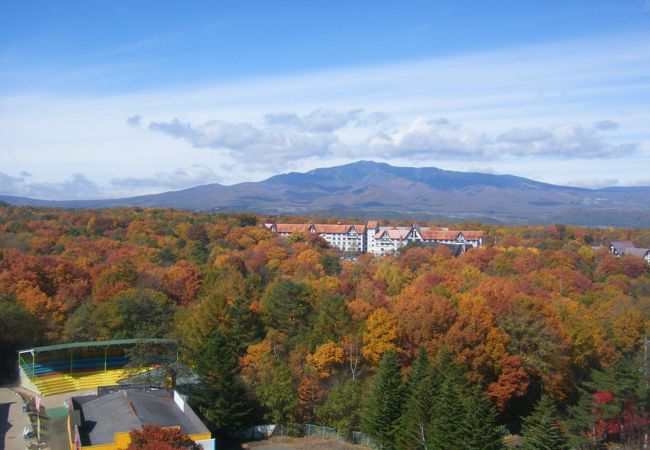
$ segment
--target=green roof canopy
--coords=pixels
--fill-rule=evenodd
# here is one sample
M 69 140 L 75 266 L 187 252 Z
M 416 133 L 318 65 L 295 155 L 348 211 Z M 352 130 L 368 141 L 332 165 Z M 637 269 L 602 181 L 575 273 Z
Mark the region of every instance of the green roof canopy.
M 60 350 L 65 350 L 70 349 L 114 346 L 136 344 L 142 343 L 149 344 L 167 344 L 175 342 L 171 339 L 151 338 L 147 339 L 124 339 L 120 340 L 98 341 L 77 342 L 51 345 L 47 346 L 35 347 L 31 349 L 25 349 L 18 352 L 19 354 L 28 353 L 34 354 Z

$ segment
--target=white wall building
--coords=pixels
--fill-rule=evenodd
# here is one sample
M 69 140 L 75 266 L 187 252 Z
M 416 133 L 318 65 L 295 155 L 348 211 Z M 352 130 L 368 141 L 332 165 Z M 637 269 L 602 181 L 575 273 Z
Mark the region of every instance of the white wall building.
M 317 234 L 327 241 L 332 247 L 344 252 L 361 253 L 370 253 L 376 255 L 383 255 L 395 253 L 402 247 L 409 243 L 443 244 L 451 246 L 459 246 L 463 252 L 470 247 L 482 247 L 484 231 L 456 231 L 445 229 L 433 229 L 426 227 L 420 227 L 416 224 L 409 227 L 380 227 L 377 221 L 369 221 L 366 225 L 344 224 L 283 224 L 269 223 L 265 224 L 266 228 L 279 235 L 285 237 L 295 233 L 312 233 Z
M 610 244 L 610 250 L 614 256 L 619 257 L 626 255 L 630 255 L 638 257 L 644 259 L 650 265 L 650 249 L 644 248 L 638 248 L 630 241 L 615 241 Z
M 308 233 L 317 234 L 324 239 L 333 247 L 343 252 L 364 253 L 366 250 L 366 225 L 348 224 L 296 224 L 266 223 L 265 227 L 271 231 L 283 237 L 287 237 L 294 233 Z

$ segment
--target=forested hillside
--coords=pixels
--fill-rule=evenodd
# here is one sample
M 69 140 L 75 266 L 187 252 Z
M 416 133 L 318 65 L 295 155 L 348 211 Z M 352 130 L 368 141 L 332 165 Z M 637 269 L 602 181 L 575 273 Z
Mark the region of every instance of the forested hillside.
M 648 401 L 644 378 L 643 343 L 650 330 L 650 266 L 636 257 L 614 258 L 606 248 L 595 250 L 591 246 L 615 240 L 633 240 L 638 247 L 650 247 L 650 229 L 594 229 L 558 226 L 499 226 L 468 223 L 465 228 L 485 230 L 487 246 L 453 258 L 446 249 L 407 248 L 397 257 L 360 256 L 357 262 L 344 260 L 320 238 L 301 234 L 280 240 L 260 225 L 267 217 L 198 213 L 158 209 L 64 210 L 6 206 L 0 208 L 0 337 L 3 356 L 11 358 L 15 349 L 36 344 L 136 337 L 173 337 L 178 341 L 180 359 L 196 370 L 203 382 L 190 398 L 198 411 L 215 430 L 231 432 L 253 423 L 316 423 L 347 431 L 361 429 L 388 448 L 456 448 L 499 448 L 504 428 L 522 434 L 526 443 L 552 438 L 559 449 L 568 441 L 585 447 L 609 440 L 638 448 L 648 426 Z

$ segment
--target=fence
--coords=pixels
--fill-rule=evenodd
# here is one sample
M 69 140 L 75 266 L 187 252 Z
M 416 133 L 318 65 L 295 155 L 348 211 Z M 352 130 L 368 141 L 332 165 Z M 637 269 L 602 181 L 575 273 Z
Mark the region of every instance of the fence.
M 303 435 L 308 437 L 310 436 L 319 437 L 325 439 L 330 439 L 343 440 L 358 445 L 370 448 L 377 449 L 381 448 L 381 445 L 375 441 L 370 437 L 359 431 L 353 431 L 346 435 L 339 432 L 337 429 L 329 427 L 310 424 L 303 424 Z
M 361 432 L 357 431 L 353 431 L 348 434 L 341 433 L 335 428 L 310 424 L 289 424 L 282 426 L 269 424 L 265 425 L 261 425 L 250 428 L 240 435 L 245 439 L 253 439 L 257 440 L 267 438 L 271 436 L 295 435 L 298 433 L 306 437 L 316 437 L 324 439 L 332 439 L 350 442 L 351 443 L 373 449 L 380 449 L 381 445 L 368 436 Z

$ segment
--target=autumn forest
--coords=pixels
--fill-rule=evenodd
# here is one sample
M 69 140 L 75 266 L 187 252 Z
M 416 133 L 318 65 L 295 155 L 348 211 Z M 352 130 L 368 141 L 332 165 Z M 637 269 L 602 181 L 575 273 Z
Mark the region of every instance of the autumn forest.
M 484 230 L 486 246 L 453 257 L 447 248 L 406 247 L 396 256 L 344 259 L 319 236 L 296 234 L 283 240 L 262 226 L 270 218 L 248 214 L 196 213 L 167 209 L 138 208 L 89 210 L 43 209 L 2 205 L 0 209 L 0 331 L 4 378 L 11 377 L 17 349 L 52 343 L 146 337 L 172 338 L 177 344 L 176 358 L 197 373 L 200 381 L 190 394 L 190 402 L 214 431 L 233 434 L 253 424 L 272 423 L 290 427 L 305 423 L 334 427 L 342 433 L 361 431 L 385 449 L 501 448 L 506 435 L 521 436 L 523 448 L 595 448 L 612 442 L 638 449 L 648 437 L 648 361 L 644 360 L 645 341 L 650 332 L 650 267 L 642 258 L 613 256 L 607 247 L 612 240 L 631 240 L 639 247 L 650 247 L 650 229 L 462 224 L 465 229 Z M 297 223 L 311 221 L 303 216 L 271 219 Z

